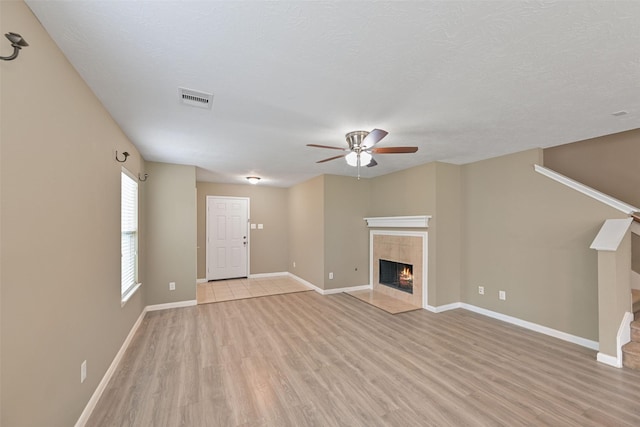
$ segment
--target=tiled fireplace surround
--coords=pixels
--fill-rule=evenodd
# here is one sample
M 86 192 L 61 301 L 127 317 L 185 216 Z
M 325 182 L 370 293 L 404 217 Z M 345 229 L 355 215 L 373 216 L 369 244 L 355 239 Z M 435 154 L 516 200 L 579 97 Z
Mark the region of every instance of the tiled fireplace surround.
M 427 232 L 371 230 L 370 234 L 371 256 L 371 279 L 373 290 L 418 307 L 424 307 L 426 303 L 423 298 L 423 292 L 426 292 L 426 269 L 424 263 L 426 253 L 426 244 Z M 379 261 L 381 259 L 413 265 L 413 295 L 379 283 Z
M 373 257 L 372 261 L 373 271 L 373 290 L 389 296 L 409 303 L 418 307 L 422 307 L 422 278 L 424 273 L 424 269 L 422 265 L 422 238 L 417 236 L 402 236 L 382 234 L 376 234 L 372 234 L 373 242 Z M 380 258 L 388 260 L 413 265 L 413 294 L 411 294 L 380 284 L 379 280 Z

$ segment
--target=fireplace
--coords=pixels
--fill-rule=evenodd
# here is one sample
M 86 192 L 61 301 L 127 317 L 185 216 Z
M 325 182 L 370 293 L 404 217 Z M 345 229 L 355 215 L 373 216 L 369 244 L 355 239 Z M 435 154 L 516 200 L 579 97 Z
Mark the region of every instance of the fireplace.
M 386 286 L 411 294 L 413 294 L 413 265 L 409 264 L 401 263 L 384 259 L 379 259 L 379 283 Z
M 427 232 L 410 230 L 370 230 L 370 278 L 372 286 L 372 290 L 418 307 L 427 307 Z

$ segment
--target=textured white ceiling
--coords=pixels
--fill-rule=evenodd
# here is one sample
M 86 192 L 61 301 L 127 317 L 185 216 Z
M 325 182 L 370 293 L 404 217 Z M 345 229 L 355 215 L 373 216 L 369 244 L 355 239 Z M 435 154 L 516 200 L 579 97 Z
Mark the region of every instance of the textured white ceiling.
M 320 174 L 355 175 L 356 171 L 340 159 L 319 165 L 316 161 L 339 153 L 304 146 L 309 143 L 346 146 L 345 132 L 381 128 L 390 132 L 379 146 L 418 145 L 417 154 L 376 155 L 379 166 L 363 169 L 364 178 L 380 175 L 435 160 L 460 164 L 531 148 L 552 146 L 640 127 L 640 1 L 428 1 L 410 2 L 192 1 L 27 1 L 28 5 L 146 160 L 195 165 L 199 180 L 245 184 L 247 175 L 260 175 L 266 185 L 289 186 Z M 187 107 L 178 103 L 179 86 L 215 94 L 212 110 Z M 610 114 L 621 109 L 630 113 L 619 118 Z

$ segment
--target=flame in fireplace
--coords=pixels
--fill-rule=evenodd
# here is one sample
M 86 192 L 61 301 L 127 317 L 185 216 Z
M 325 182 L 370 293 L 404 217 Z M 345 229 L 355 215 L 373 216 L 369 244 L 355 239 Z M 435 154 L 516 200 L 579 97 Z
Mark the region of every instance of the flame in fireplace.
M 411 271 L 408 267 L 404 267 L 402 271 L 400 272 L 399 279 L 401 284 L 412 284 L 412 276 Z

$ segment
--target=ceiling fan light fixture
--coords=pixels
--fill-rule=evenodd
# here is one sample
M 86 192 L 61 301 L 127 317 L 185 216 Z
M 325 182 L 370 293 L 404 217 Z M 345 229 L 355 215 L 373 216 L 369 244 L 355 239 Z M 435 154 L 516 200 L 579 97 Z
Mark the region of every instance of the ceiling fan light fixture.
M 250 176 L 245 178 L 249 181 L 249 183 L 254 185 L 258 183 L 259 182 L 261 178 L 259 177 L 254 176 Z
M 351 166 L 356 167 L 358 163 L 358 156 L 356 152 L 351 152 L 345 156 L 345 159 L 348 165 Z
M 345 159 L 348 165 L 355 167 L 358 167 L 358 158 L 360 162 L 359 166 L 366 166 L 372 161 L 372 155 L 365 151 L 361 151 L 360 153 L 356 152 L 352 152 L 345 156 Z
M 362 143 L 366 137 L 370 133 L 367 131 L 353 131 L 346 134 L 345 137 L 350 149 L 356 149 L 362 147 Z
M 373 158 L 373 154 L 399 154 L 414 153 L 418 151 L 418 147 L 414 146 L 390 147 L 375 147 L 388 133 L 387 131 L 375 128 L 371 132 L 363 131 L 354 131 L 350 132 L 345 135 L 348 146 L 348 148 L 315 144 L 307 144 L 308 147 L 331 149 L 349 153 L 345 155 L 338 155 L 317 161 L 316 163 L 323 163 L 344 157 L 346 163 L 350 166 L 358 168 L 358 180 L 360 177 L 360 167 L 372 167 L 378 165 L 377 161 Z
M 372 155 L 369 153 L 365 151 L 362 151 L 360 154 L 360 164 L 361 166 L 365 166 L 369 165 L 372 159 Z

